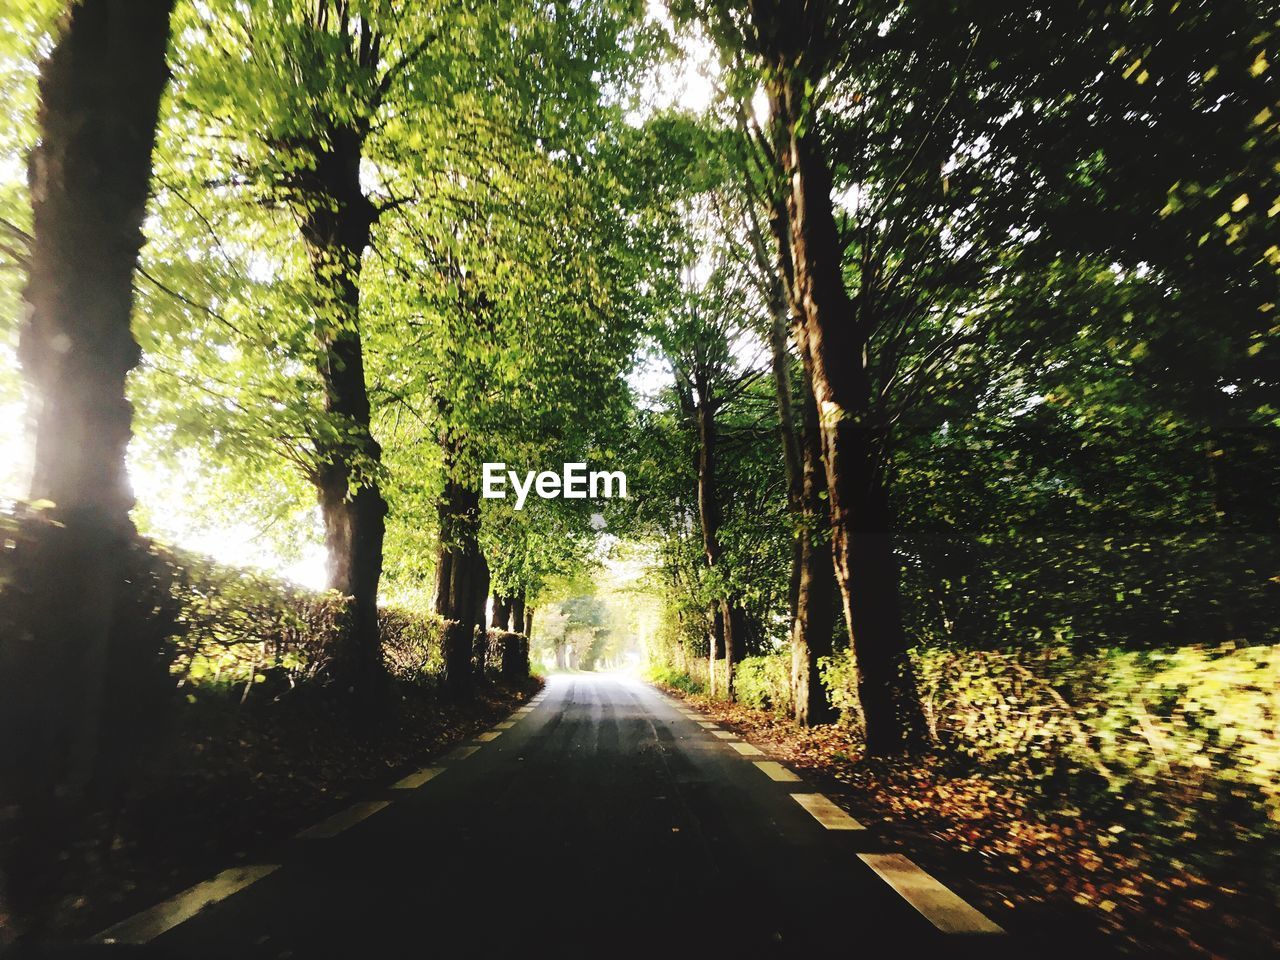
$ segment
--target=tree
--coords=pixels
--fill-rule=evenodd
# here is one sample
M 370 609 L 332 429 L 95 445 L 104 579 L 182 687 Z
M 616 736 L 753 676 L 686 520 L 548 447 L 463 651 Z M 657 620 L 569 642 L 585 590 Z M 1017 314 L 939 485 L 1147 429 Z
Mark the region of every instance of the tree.
M 18 344 L 23 370 L 32 391 L 36 459 L 29 497 L 57 524 L 41 562 L 30 643 L 49 659 L 43 668 L 23 661 L 17 638 L 4 638 L 21 671 L 32 670 L 31 680 L 63 676 L 52 683 L 37 682 L 51 716 L 19 725 L 33 737 L 21 750 L 44 767 L 45 788 L 59 781 L 81 790 L 104 772 L 99 762 L 104 712 L 109 712 L 106 670 L 121 640 L 113 630 L 124 583 L 125 558 L 135 530 L 128 514 L 134 502 L 126 474 L 125 450 L 131 435 L 131 408 L 125 397 L 125 379 L 140 357 L 131 328 L 134 271 L 144 239 L 141 228 L 148 197 L 158 106 L 168 76 L 165 65 L 172 0 L 87 0 L 70 8 L 56 43 L 40 69 L 39 141 L 29 157 L 29 179 L 33 215 L 25 296 L 29 312 Z
M 755 133 L 760 168 L 772 176 L 776 231 L 807 371 L 819 410 L 832 520 L 834 559 L 855 651 L 870 751 L 907 750 L 920 741 L 921 729 L 901 624 L 891 489 L 895 451 L 914 409 L 975 376 L 982 353 L 1024 348 L 1033 311 L 1057 312 L 1043 294 L 1052 256 L 1103 230 L 1113 250 L 1133 235 L 1138 245 L 1156 249 L 1171 231 L 1149 228 L 1152 192 L 1174 191 L 1165 213 L 1178 214 L 1184 194 L 1132 169 L 1164 150 L 1175 169 L 1197 168 L 1206 154 L 1233 154 L 1241 125 L 1271 130 L 1257 79 L 1267 71 L 1255 48 L 1267 30 L 1247 3 L 1201 6 L 1142 4 L 1117 10 L 1051 4 L 1026 7 L 950 4 L 942 17 L 933 5 L 820 2 L 797 6 L 772 0 L 686 4 L 717 38 L 740 101 L 763 88 L 770 112 Z M 1224 213 L 1227 239 L 1266 257 L 1248 190 L 1237 197 L 1241 222 Z M 1216 102 L 1202 91 L 1222 67 L 1232 69 L 1232 95 Z M 1257 185 L 1259 154 L 1239 158 L 1245 179 Z M 1205 130 L 1193 160 L 1185 147 L 1188 127 Z M 1145 85 L 1154 76 L 1162 84 L 1159 98 Z M 1204 37 L 1219 38 L 1206 55 Z
M 789 610 L 792 659 L 791 688 L 795 720 L 801 727 L 830 722 L 837 716 L 820 677 L 820 663 L 833 649 L 835 579 L 825 515 L 826 481 L 822 455 L 820 426 L 810 381 L 801 369 L 799 416 L 795 411 L 794 363 L 790 350 L 793 311 L 787 292 L 787 266 L 776 245 L 776 234 L 762 224 L 778 214 L 770 205 L 770 191 L 752 157 L 744 119 L 746 106 L 737 104 L 738 126 L 743 137 L 733 139 L 737 183 L 727 185 L 725 222 L 734 232 L 725 238 L 729 250 L 740 249 L 741 267 L 756 289 L 760 302 L 767 305 L 766 331 L 778 409 L 778 430 L 787 477 L 787 502 L 793 525 Z
M 633 10 L 625 3 L 546 16 L 539 6 L 514 2 L 473 7 L 440 0 L 401 16 L 383 4 L 273 2 L 193 13 L 182 31 L 186 48 L 166 179 L 164 212 L 175 236 L 170 258 L 152 271 L 173 320 L 153 330 L 162 362 L 147 372 L 153 423 L 179 423 L 223 471 L 217 482 L 242 487 L 265 475 L 278 487 L 281 456 L 318 487 L 332 567 L 350 569 L 359 582 L 332 583 L 347 593 L 358 586 L 367 629 L 382 565 L 399 591 L 481 568 L 475 544 L 478 466 L 521 404 L 581 403 L 608 391 L 629 350 L 628 323 L 600 324 L 617 287 L 622 234 L 610 164 L 610 125 L 620 124 L 622 105 L 602 101 L 601 86 L 614 83 L 620 96 L 637 55 Z M 460 581 L 444 593 L 443 614 L 478 623 L 476 591 Z M 559 364 L 577 386 L 549 389 L 536 365 L 549 372 Z M 185 264 L 193 246 L 205 253 L 198 273 Z M 390 550 L 383 532 L 381 500 L 389 502 Z M 573 421 L 571 405 L 548 428 Z M 371 665 L 377 644 L 360 645 Z

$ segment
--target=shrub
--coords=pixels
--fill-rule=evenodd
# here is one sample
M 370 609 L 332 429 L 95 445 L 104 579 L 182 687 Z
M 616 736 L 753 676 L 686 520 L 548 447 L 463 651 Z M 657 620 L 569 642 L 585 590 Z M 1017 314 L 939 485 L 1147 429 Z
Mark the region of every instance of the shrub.
M 789 653 L 777 653 L 746 658 L 736 666 L 734 674 L 737 698 L 743 705 L 786 715 L 792 711 L 791 672 L 791 659 Z
M 138 537 L 130 547 L 128 566 L 123 578 L 130 588 L 118 601 L 121 635 L 147 637 L 150 648 L 160 648 L 178 687 L 194 691 L 242 690 L 242 697 L 263 683 L 275 694 L 304 683 L 327 682 L 341 660 L 347 630 L 348 600 L 333 591 L 309 591 L 253 570 L 231 567 Z M 0 513 L 4 547 L 0 552 L 0 626 L 7 640 L 6 652 L 21 647 L 21 637 L 28 632 L 25 582 L 38 573 L 41 546 L 57 535 L 57 526 L 30 514 Z M 438 682 L 443 673 L 443 621 L 431 611 L 407 607 L 387 607 L 378 611 L 384 661 L 393 677 L 412 683 Z
M 1120 807 L 1165 817 L 1188 815 L 1193 808 L 1229 797 L 1251 804 L 1272 821 L 1280 824 L 1280 735 L 1275 720 L 1280 703 L 1280 646 L 1187 648 L 1163 651 L 1101 650 L 1080 655 L 1063 647 L 1006 651 L 931 649 L 913 651 L 926 716 L 936 740 L 946 751 L 1037 786 L 1043 793 L 1082 799 L 1112 798 Z M 847 652 L 823 660 L 823 678 L 847 722 L 857 723 L 855 671 Z
M 695 695 L 703 693 L 705 689 L 705 685 L 691 676 L 686 672 L 659 665 L 650 665 L 646 671 L 646 678 L 657 684 L 680 690 L 686 694 Z
M 379 623 L 384 661 L 390 673 L 396 678 L 413 683 L 437 683 L 444 672 L 443 620 L 433 612 L 403 607 L 386 607 L 379 610 Z

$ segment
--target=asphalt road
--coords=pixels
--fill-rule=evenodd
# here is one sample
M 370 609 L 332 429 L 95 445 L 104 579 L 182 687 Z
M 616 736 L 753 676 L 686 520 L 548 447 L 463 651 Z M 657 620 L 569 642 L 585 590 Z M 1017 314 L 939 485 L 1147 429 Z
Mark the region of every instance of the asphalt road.
M 259 861 L 239 865 L 209 883 L 107 930 L 93 954 L 180 958 L 697 956 L 702 955 L 839 957 L 1033 956 L 957 897 L 896 856 L 876 833 L 826 807 L 816 789 L 796 780 L 729 733 L 701 725 L 685 708 L 639 681 L 614 676 L 555 676 L 533 706 L 423 771 L 335 813 Z

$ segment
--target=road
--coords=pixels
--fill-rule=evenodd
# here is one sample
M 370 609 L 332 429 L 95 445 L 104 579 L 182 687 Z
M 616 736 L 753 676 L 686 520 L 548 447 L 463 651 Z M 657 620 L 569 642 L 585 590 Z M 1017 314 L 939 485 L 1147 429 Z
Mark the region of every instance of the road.
M 613 676 L 554 676 L 536 702 L 462 748 L 309 828 L 261 860 L 247 863 L 104 932 L 94 954 L 181 958 L 620 956 L 678 957 L 727 952 L 740 956 L 882 956 L 904 956 L 1025 956 L 983 916 L 891 851 L 874 830 L 863 828 L 790 772 L 637 679 Z

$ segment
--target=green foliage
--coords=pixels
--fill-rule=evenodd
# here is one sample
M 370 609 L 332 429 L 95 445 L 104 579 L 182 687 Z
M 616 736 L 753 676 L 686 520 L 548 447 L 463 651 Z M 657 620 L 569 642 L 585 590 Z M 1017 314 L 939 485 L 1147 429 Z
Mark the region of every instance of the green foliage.
M 745 706 L 785 715 L 789 714 L 793 707 L 791 688 L 791 658 L 789 653 L 780 653 L 746 658 L 736 666 L 734 676 L 737 699 Z
M 1130 811 L 1166 824 L 1188 824 L 1224 802 L 1255 811 L 1254 827 L 1271 830 L 1280 820 L 1280 744 L 1271 720 L 1280 683 L 1280 647 L 1202 647 L 1190 645 L 1162 651 L 1100 650 L 1082 655 L 1060 647 L 1002 650 L 917 649 L 913 654 L 931 729 L 943 750 L 1037 789 L 1051 802 L 1073 802 L 1097 810 Z M 856 725 L 856 671 L 846 651 L 823 662 L 823 678 L 846 720 Z
M 692 677 L 686 672 L 663 666 L 652 665 L 645 671 L 645 677 L 651 682 L 679 690 L 690 695 L 701 695 L 705 689 L 704 683 Z
M 173 625 L 174 671 L 181 685 L 198 689 L 244 687 L 265 683 L 276 696 L 303 683 L 322 683 L 341 678 L 346 651 L 348 600 L 333 592 L 316 592 L 298 588 L 252 570 L 231 568 L 200 557 L 151 545 L 155 571 L 176 605 Z M 405 682 L 435 684 L 443 673 L 442 620 L 425 608 L 381 607 L 378 613 L 384 663 L 392 676 Z
M 348 600 L 333 592 L 308 591 L 253 570 L 231 567 L 139 537 L 132 546 L 127 617 L 131 634 L 145 631 L 179 689 L 192 695 L 236 690 L 246 697 L 257 687 L 276 697 L 301 685 L 324 685 L 343 676 Z M 434 684 L 443 672 L 441 619 L 424 608 L 384 607 L 378 611 L 384 661 L 391 676 L 406 682 Z M 9 638 L 22 637 L 30 612 L 23 603 L 23 579 L 43 542 L 58 533 L 38 517 L 0 513 L 0 527 L 8 545 L 0 554 L 0 622 Z

